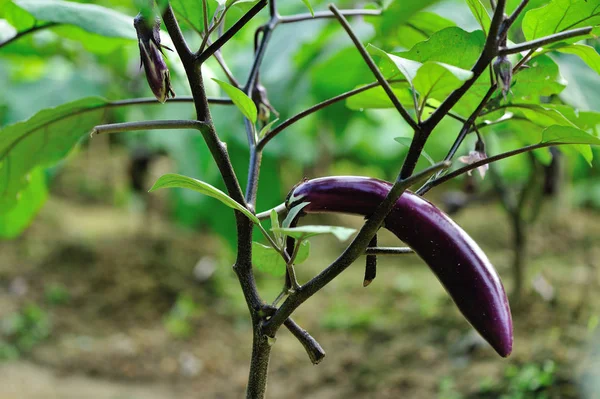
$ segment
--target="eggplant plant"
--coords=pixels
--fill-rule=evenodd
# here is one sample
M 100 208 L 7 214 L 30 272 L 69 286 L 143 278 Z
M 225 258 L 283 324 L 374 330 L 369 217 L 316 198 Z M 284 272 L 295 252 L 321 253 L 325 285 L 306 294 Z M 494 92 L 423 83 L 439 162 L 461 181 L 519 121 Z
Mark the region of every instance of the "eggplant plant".
M 254 335 L 246 398 L 260 399 L 266 396 L 269 361 L 276 337 L 283 325 L 301 342 L 313 364 L 321 362 L 326 353 L 316 340 L 292 319 L 294 311 L 358 260 L 366 255 L 365 286 L 375 279 L 377 256 L 417 253 L 438 278 L 465 317 L 502 357 L 512 352 L 512 318 L 501 280 L 483 251 L 457 224 L 423 197 L 431 188 L 475 170 L 485 172 L 488 164 L 528 152 L 542 156 L 551 146 L 582 155 L 591 163 L 590 145 L 600 144 L 596 129 L 600 113 L 580 113 L 566 104 L 543 104 L 543 99 L 565 88 L 552 57 L 557 52 L 578 55 L 598 73 L 600 55 L 591 47 L 579 42 L 593 37 L 600 22 L 600 0 L 554 0 L 543 2 L 496 0 L 485 4 L 479 0 L 465 1 L 482 28 L 469 33 L 436 13 L 435 0 L 416 2 L 393 0 L 375 7 L 339 9 L 335 3 L 315 12 L 309 0 L 302 0 L 310 11 L 282 16 L 278 0 L 177 0 L 137 1 L 141 13 L 135 19 L 101 6 L 63 1 L 3 0 L 0 14 L 14 29 L 14 34 L 0 42 L 0 48 L 16 45 L 21 38 L 38 31 L 74 25 L 93 35 L 137 41 L 146 78 L 156 99 L 140 98 L 110 101 L 93 96 L 39 112 L 29 119 L 3 128 L 0 132 L 0 207 L 3 217 L 17 210 L 32 217 L 38 208 L 22 200 L 31 195 L 29 174 L 62 159 L 83 136 L 156 129 L 191 129 L 199 133 L 220 173 L 225 192 L 200 179 L 171 173 L 158 178 L 151 190 L 174 187 L 193 190 L 214 198 L 234 211 L 237 242 L 234 270 L 246 301 Z M 351 109 L 392 108 L 398 113 L 397 131 L 412 131 L 406 156 L 398 162 L 398 177 L 390 183 L 368 177 L 330 176 L 300 182 L 277 207 L 260 212 L 255 208 L 264 149 L 303 119 L 342 101 Z M 319 102 L 284 120 L 275 119 L 277 106 L 260 81 L 261 66 L 279 55 L 266 55 L 270 42 L 283 25 L 303 26 L 319 19 L 340 27 L 355 48 L 353 55 L 368 67 L 373 81 Z M 238 130 L 247 138 L 248 180 L 240 182 L 226 143 L 222 140 L 211 115 L 212 104 L 233 106 L 245 117 Z M 307 238 L 329 233 L 352 241 L 337 258 L 309 281 L 297 281 L 294 267 L 308 256 Z M 157 103 L 192 102 L 196 118 L 103 123 L 107 110 Z M 248 63 L 249 74 L 242 83 L 229 68 L 221 49 L 256 21 L 262 22 L 255 32 L 254 56 Z M 481 143 L 462 158 L 466 165 L 450 169 L 469 134 L 482 132 L 478 144 L 491 135 L 502 141 L 498 126 L 525 130 L 516 148 L 496 154 L 485 153 Z M 168 69 L 158 27 L 164 26 L 184 71 L 192 96 L 174 98 L 174 76 Z M 301 225 L 302 215 L 317 212 L 361 214 L 366 220 L 358 232 L 343 227 Z M 442 159 L 417 172 L 416 168 L 433 133 L 457 136 Z M 256 270 L 269 270 L 282 277 L 283 290 L 277 298 L 264 298 L 255 286 Z M 203 64 L 215 57 L 227 81 L 215 80 L 227 96 L 216 98 L 207 96 L 207 78 Z M 378 248 L 376 234 L 384 226 L 410 247 Z M 366 47 L 353 28 L 354 20 L 368 21 L 376 32 Z M 260 231 L 266 244 L 253 241 L 253 231 Z M 459 125 L 455 132 L 446 129 L 448 119 Z M 271 219 L 271 229 L 263 227 L 264 219 Z M 191 31 L 183 32 L 182 23 L 191 26 Z M 69 32 L 57 29 L 56 35 Z

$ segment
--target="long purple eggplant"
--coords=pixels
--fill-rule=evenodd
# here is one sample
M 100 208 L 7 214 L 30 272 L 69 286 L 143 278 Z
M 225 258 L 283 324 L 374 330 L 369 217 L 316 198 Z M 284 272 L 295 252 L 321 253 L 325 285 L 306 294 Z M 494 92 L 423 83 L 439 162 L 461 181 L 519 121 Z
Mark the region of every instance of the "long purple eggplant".
M 469 323 L 487 340 L 500 356 L 507 357 L 512 351 L 513 336 L 512 319 L 507 297 L 499 276 L 486 256 L 477 244 L 454 222 L 444 213 L 425 199 L 410 192 L 405 192 L 398 200 L 390 214 L 386 217 L 384 227 L 413 249 L 427 264 L 445 288 Z M 289 193 L 286 204 L 289 209 L 298 204 L 305 202 L 310 203 L 301 210 L 305 213 L 343 213 L 370 216 L 388 193 L 392 185 L 387 182 L 371 178 L 348 176 L 318 178 L 302 182 Z

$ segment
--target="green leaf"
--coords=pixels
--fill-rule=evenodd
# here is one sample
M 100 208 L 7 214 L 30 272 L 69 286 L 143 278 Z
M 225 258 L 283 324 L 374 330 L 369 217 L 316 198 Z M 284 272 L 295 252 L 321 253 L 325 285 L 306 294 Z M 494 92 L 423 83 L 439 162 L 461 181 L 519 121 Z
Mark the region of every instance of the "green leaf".
M 212 79 L 219 84 L 219 85 L 227 94 L 242 113 L 247 118 L 253 123 L 256 123 L 257 119 L 257 109 L 254 103 L 244 92 L 228 83 L 214 78 Z
M 522 23 L 522 29 L 526 40 L 532 40 L 566 30 L 586 26 L 595 26 L 600 24 L 600 5 L 597 0 L 554 0 L 542 7 L 531 10 L 526 13 Z
M 309 202 L 303 202 L 293 207 L 289 210 L 287 215 L 283 222 L 283 227 L 285 228 L 289 227 L 292 222 L 296 217 L 302 210 L 306 206 L 311 203 Z
M 308 225 L 293 228 L 289 227 L 276 229 L 276 231 L 300 240 L 303 240 L 315 236 L 325 234 L 332 234 L 341 241 L 346 241 L 350 236 L 356 232 L 356 229 L 337 226 Z
M 37 166 L 49 166 L 65 157 L 77 142 L 95 126 L 101 123 L 108 102 L 102 98 L 89 97 L 53 108 L 42 110 L 26 121 L 10 125 L 0 130 L 0 208 L 8 210 L 16 203 L 17 194 L 28 185 L 26 175 Z
M 47 191 L 44 170 L 41 168 L 35 168 L 29 175 L 29 183 L 27 187 L 19 193 L 16 205 L 9 209 L 0 209 L 0 237 L 5 238 L 14 238 L 18 236 L 28 227 L 32 220 L 44 204 L 47 198 Z
M 21 31 L 25 30 L 34 26 L 36 22 L 35 18 L 30 14 L 21 8 L 16 5 L 12 0 L 0 0 L 0 18 L 5 20 L 17 30 Z
M 279 222 L 279 218 L 276 210 L 272 209 L 270 213 L 271 227 L 274 228 L 279 228 L 280 226 Z M 283 243 L 283 238 L 281 234 L 275 233 L 275 241 L 280 245 L 284 244 Z
M 308 258 L 310 254 L 310 242 L 306 240 L 300 242 L 300 247 L 297 252 L 296 257 L 294 260 L 294 264 L 300 264 L 306 261 Z
M 417 1 L 393 0 L 389 6 L 385 9 L 381 18 L 380 26 L 381 36 L 391 35 L 396 28 L 404 24 L 412 18 L 412 16 L 429 6 L 439 2 L 439 0 L 425 0 Z
M 257 224 L 260 224 L 259 219 L 247 209 L 226 194 L 220 190 L 209 184 L 193 178 L 177 174 L 165 174 L 158 179 L 149 191 L 154 191 L 163 188 L 187 188 L 214 198 L 220 201 L 227 206 L 241 212 L 252 221 Z
M 285 275 L 286 268 L 286 264 L 280 253 L 271 246 L 267 246 L 257 242 L 252 242 L 252 263 L 258 270 L 277 276 L 281 276 Z
M 593 70 L 598 74 L 600 74 L 600 54 L 592 47 L 587 45 L 581 44 L 572 44 L 567 46 L 559 48 L 558 51 L 564 53 L 577 55 L 580 58 Z
M 188 24 L 199 33 L 204 32 L 204 19 L 202 1 L 200 0 L 170 0 L 169 2 L 172 8 L 181 21 L 183 21 Z M 212 0 L 207 0 L 208 10 L 208 20 L 210 21 L 218 7 L 217 1 Z
M 262 138 L 270 131 L 271 127 L 280 119 L 275 119 L 263 127 L 259 133 L 259 138 Z
M 397 75 L 400 74 L 405 77 L 412 87 L 412 82 L 422 64 L 413 60 L 402 58 L 392 54 L 390 54 L 370 44 L 367 47 L 368 51 L 373 55 L 381 56 L 382 60 L 379 67 L 382 72 L 388 79 Z
M 108 37 L 116 37 L 137 40 L 137 36 L 132 23 L 133 18 L 113 10 L 93 4 L 85 4 L 56 0 L 14 0 L 15 4 L 27 11 L 38 20 L 66 24 L 75 25 L 89 32 Z
M 286 268 L 286 264 L 280 253 L 271 246 L 267 246 L 257 242 L 252 242 L 252 263 L 260 271 L 279 277 L 285 275 Z M 301 264 L 309 257 L 310 251 L 310 242 L 306 241 L 301 241 L 294 263 L 295 264 Z
M 482 0 L 467 0 L 467 3 L 473 15 L 476 19 L 486 35 L 488 34 L 490 25 L 491 23 L 491 19 L 489 15 L 487 10 L 481 1 Z
M 308 9 L 312 16 L 314 17 L 314 11 L 311 4 L 309 0 L 301 0 Z
M 420 93 L 421 97 L 420 101 L 423 105 L 429 98 L 434 98 L 440 100 L 444 100 L 446 96 L 459 87 L 466 81 L 472 77 L 473 73 L 469 70 L 462 69 L 451 65 L 439 62 L 428 61 L 422 65 L 419 69 L 413 83 L 416 90 Z
M 364 91 L 347 99 L 346 102 L 347 107 L 354 110 L 386 108 L 393 108 L 394 106 L 385 92 L 382 87 L 374 87 L 374 88 Z M 392 90 L 401 103 L 406 104 L 413 104 L 413 98 L 407 82 L 395 83 L 391 84 Z
M 593 154 L 589 145 L 600 145 L 600 138 L 575 127 L 554 125 L 545 129 L 542 134 L 542 143 L 563 143 L 574 144 L 571 147 L 582 155 L 590 166 L 594 155 Z
M 566 81 L 562 78 L 557 64 L 551 58 L 546 55 L 542 55 L 536 57 L 527 64 L 531 67 L 526 69 L 515 75 L 513 79 L 514 83 L 511 89 L 513 98 L 521 98 L 533 102 L 539 102 L 539 96 L 549 96 L 560 93 L 566 87 Z
M 456 26 L 454 22 L 439 15 L 431 12 L 420 12 L 415 15 L 404 25 L 398 26 L 396 34 L 381 37 L 377 37 L 385 43 L 384 47 L 389 48 L 402 47 L 409 49 L 418 43 L 426 40 L 435 33 L 445 28 L 449 27 Z

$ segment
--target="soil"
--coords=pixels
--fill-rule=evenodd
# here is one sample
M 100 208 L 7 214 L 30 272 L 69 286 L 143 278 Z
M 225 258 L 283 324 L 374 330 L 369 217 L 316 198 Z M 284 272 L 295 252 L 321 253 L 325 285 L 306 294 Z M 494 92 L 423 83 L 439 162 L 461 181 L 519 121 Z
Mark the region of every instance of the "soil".
M 148 214 L 59 194 L 50 200 L 25 235 L 14 241 L 0 242 L 0 321 L 34 303 L 49 320 L 49 333 L 15 358 L 0 363 L 0 399 L 71 398 L 115 399 L 196 398 L 242 398 L 245 389 L 250 351 L 251 330 L 242 296 L 231 268 L 232 253 L 223 242 L 209 234 L 184 230 L 169 223 L 163 208 Z M 426 266 L 415 256 L 380 259 L 377 279 L 367 288 L 362 288 L 363 267 L 360 261 L 299 309 L 293 318 L 319 341 L 328 354 L 322 363 L 313 367 L 300 344 L 284 329 L 278 335 L 270 368 L 269 398 L 499 398 L 561 398 L 598 397 L 593 382 L 598 380 L 599 349 L 598 311 L 600 302 L 597 263 L 600 258 L 600 214 L 575 209 L 558 215 L 550 205 L 530 234 L 531 238 L 525 297 L 513 305 L 515 336 L 514 353 L 507 359 L 500 358 L 464 321 Z M 480 203 L 457 215 L 456 220 L 479 242 L 501 274 L 509 292 L 512 286 L 511 273 L 510 226 L 498 205 Z M 312 257 L 298 269 L 300 281 L 305 281 L 339 253 L 343 244 L 326 239 L 312 242 Z M 260 273 L 257 280 L 264 299 L 274 300 L 282 281 Z M 328 222 L 359 225 L 360 220 L 344 218 Z M 396 244 L 391 236 L 383 236 L 382 243 Z M 192 308 L 182 317 L 182 303 Z M 553 294 L 545 300 L 537 291 Z

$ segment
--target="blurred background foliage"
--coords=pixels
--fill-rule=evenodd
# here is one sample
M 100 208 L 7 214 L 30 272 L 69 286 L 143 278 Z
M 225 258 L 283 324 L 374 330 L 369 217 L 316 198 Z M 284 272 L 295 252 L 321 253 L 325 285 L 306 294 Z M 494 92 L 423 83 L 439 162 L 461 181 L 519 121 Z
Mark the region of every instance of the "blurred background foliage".
M 184 374 L 209 385 L 207 397 L 237 397 L 244 387 L 248 328 L 243 299 L 229 267 L 235 246 L 234 218 L 231 210 L 200 194 L 179 189 L 150 196 L 145 192 L 159 174 L 170 171 L 192 176 L 224 189 L 220 175 L 201 137 L 193 131 L 152 131 L 83 138 L 63 161 L 33 170 L 17 205 L 0 212 L 1 257 L 0 262 L 0 359 L 23 357 L 67 373 L 80 369 L 106 377 L 129 377 L 128 397 L 153 398 L 153 393 L 138 389 L 132 381 L 145 378 L 166 385 Z M 382 272 L 380 291 L 356 291 L 360 269 L 322 294 L 322 313 L 306 308 L 297 317 L 317 336 L 324 335 L 329 365 L 287 385 L 295 370 L 308 368 L 295 342 L 282 337 L 284 352 L 272 366 L 272 396 L 301 394 L 300 385 L 307 384 L 317 397 L 395 397 L 405 391 L 409 397 L 486 397 L 527 398 L 576 397 L 592 391 L 593 369 L 574 374 L 569 366 L 583 360 L 598 325 L 597 303 L 587 295 L 596 285 L 595 257 L 598 253 L 600 193 L 600 167 L 595 160 L 591 167 L 578 152 L 567 150 L 553 158 L 546 150 L 510 158 L 495 165 L 485 179 L 465 176 L 432 192 L 431 198 L 451 212 L 488 251 L 511 288 L 522 278 L 525 291 L 538 292 L 519 302 L 515 324 L 517 333 L 515 354 L 509 365 L 489 355 L 469 331 L 417 258 L 407 260 L 406 273 L 391 269 Z M 113 100 L 152 96 L 140 67 L 139 51 L 135 37 L 104 37 L 73 25 L 59 25 L 22 37 L 0 49 L 0 127 L 28 119 L 43 110 L 93 95 Z M 353 97 L 309 116 L 277 137 L 266 147 L 260 180 L 257 210 L 262 211 L 280 204 L 291 187 L 303 178 L 334 174 L 364 175 L 390 180 L 395 178 L 407 149 L 393 138 L 412 136 L 401 117 L 384 101 L 373 109 L 374 95 Z M 279 26 L 269 46 L 260 76 L 281 121 L 314 104 L 375 80 L 339 25 L 328 19 Z M 353 18 L 352 25 L 364 42 L 411 59 L 420 59 L 419 43 L 433 36 L 442 46 L 450 29 L 462 29 L 472 52 L 457 54 L 449 49 L 431 57 L 468 70 L 484 37 L 468 5 L 479 1 L 441 0 L 405 19 L 411 2 L 394 1 L 386 17 Z M 517 77 L 508 101 L 545 106 L 562 112 L 569 119 L 588 117 L 594 134 L 600 110 L 599 66 L 591 67 L 576 56 L 555 51 L 541 57 Z M 545 116 L 510 106 L 510 111 L 536 122 L 517 120 L 481 128 L 489 156 L 537 141 Z M 220 136 L 226 142 L 239 180 L 245 184 L 248 154 L 241 113 L 226 104 L 210 107 Z M 103 113 L 104 123 L 159 119 L 193 119 L 191 102 L 109 108 Z M 255 29 L 266 20 L 265 10 L 224 47 L 222 53 L 234 75 L 242 82 L 249 73 Z M 33 19 L 8 0 L 0 0 L 0 43 L 31 24 Z M 433 160 L 443 159 L 462 124 L 447 117 L 437 128 L 424 149 Z M 313 262 L 300 272 L 305 279 L 324 265 L 321 259 L 334 259 L 340 245 L 325 240 L 313 249 Z M 183 69 L 174 53 L 166 52 L 176 95 L 190 95 Z M 481 85 L 454 109 L 466 118 L 489 85 L 489 76 L 484 74 Z M 227 79 L 212 59 L 204 67 L 209 96 L 222 97 L 218 85 L 207 78 Z M 99 4 L 133 17 L 139 5 L 134 1 L 97 0 L 79 2 Z M 277 295 L 281 281 L 259 274 L 259 283 L 266 297 Z M 300 0 L 279 3 L 281 15 L 307 12 Z M 181 26 L 193 49 L 201 43 L 194 27 L 184 21 Z M 529 249 L 519 255 L 518 229 L 525 229 Z M 508 37 L 512 42 L 524 41 L 519 19 Z M 232 24 L 250 5 L 233 8 L 226 24 Z M 44 372 L 18 363 L 11 368 L 32 375 Z M 341 0 L 336 5 L 347 8 L 376 6 Z M 475 137 L 466 139 L 459 156 L 474 148 Z M 478 121 L 497 119 L 502 114 L 492 109 Z M 524 266 L 528 252 L 532 267 L 519 275 L 514 268 Z M 531 0 L 526 10 L 543 6 L 547 1 Z M 234 384 L 227 386 L 226 371 L 233 368 Z M 327 1 L 311 1 L 314 9 L 325 9 Z M 163 344 L 180 355 L 155 349 Z M 520 1 L 509 0 L 507 10 L 512 11 Z M 522 207 L 515 207 L 513 198 L 524 198 Z M 597 50 L 600 42 L 590 39 L 586 43 Z M 186 378 L 180 392 L 194 386 Z M 94 361 L 108 347 L 109 357 Z M 506 105 L 498 93 L 495 105 Z M 474 375 L 462 382 L 462 372 Z M 424 156 L 417 167 L 429 165 Z M 383 369 L 395 366 L 398 375 Z M 340 356 L 348 345 L 356 348 Z

